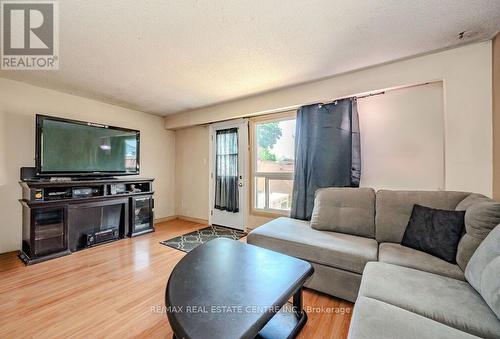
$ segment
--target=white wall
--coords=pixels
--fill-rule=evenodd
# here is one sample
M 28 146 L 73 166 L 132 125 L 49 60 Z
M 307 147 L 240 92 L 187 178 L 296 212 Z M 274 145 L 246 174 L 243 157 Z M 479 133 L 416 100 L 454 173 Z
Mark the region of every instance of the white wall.
M 5 147 L 6 145 L 6 135 L 5 116 L 3 110 L 3 108 L 0 102 L 0 186 L 4 185 L 6 182 L 6 171 L 5 173 L 6 167 L 5 155 L 6 151 Z
M 443 87 L 441 82 L 390 91 L 383 95 L 362 98 L 358 100 L 358 109 L 360 120 L 362 160 L 361 186 L 379 189 L 415 189 L 438 190 L 444 188 L 444 133 Z M 209 133 L 205 125 L 176 130 L 176 180 L 177 214 L 195 218 L 208 219 L 209 208 L 208 203 L 209 169 L 206 161 L 209 155 L 208 143 Z M 252 229 L 272 220 L 267 217 L 251 215 L 247 210 L 247 228 Z
M 494 95 L 493 100 L 493 168 L 494 174 L 493 181 L 494 199 L 500 202 L 500 33 L 498 33 L 493 41 L 493 63 L 492 67 L 493 77 L 492 76 L 493 84 L 493 91 Z
M 19 249 L 21 244 L 21 205 L 18 201 L 21 197 L 21 188 L 19 184 L 19 167 L 34 165 L 35 120 L 35 114 L 40 113 L 68 118 L 138 129 L 141 131 L 141 177 L 155 177 L 155 212 L 157 218 L 175 215 L 174 193 L 175 189 L 175 137 L 174 132 L 165 130 L 160 117 L 54 91 L 0 78 L 0 107 L 4 114 L 4 126 L 0 140 L 6 140 L 6 146 L 0 150 L 5 157 L 6 183 L 0 187 L 0 253 Z
M 286 88 L 247 98 L 165 117 L 165 128 L 171 129 L 235 118 L 266 113 L 316 102 L 323 102 L 338 98 L 385 89 L 429 82 L 443 81 L 445 126 L 445 189 L 449 190 L 472 191 L 492 196 L 492 188 L 492 43 L 489 41 L 468 45 L 458 48 L 378 66 L 301 85 Z
M 208 221 L 209 217 L 209 126 L 195 126 L 175 131 L 176 143 L 176 215 L 181 216 L 200 219 Z M 253 229 L 273 219 L 272 218 L 250 215 L 248 209 L 246 212 L 247 228 Z M 246 171 L 250 172 L 249 167 Z
M 444 126 L 443 93 L 442 82 L 390 91 L 380 95 L 358 99 L 358 108 L 361 136 L 362 172 L 360 185 L 364 187 L 372 187 L 376 189 L 404 189 L 427 190 L 443 190 L 445 185 L 444 152 Z
M 206 220 L 208 220 L 209 168 L 209 130 L 208 126 L 198 126 L 194 127 L 175 131 L 176 143 L 176 214 L 180 216 L 184 216 Z

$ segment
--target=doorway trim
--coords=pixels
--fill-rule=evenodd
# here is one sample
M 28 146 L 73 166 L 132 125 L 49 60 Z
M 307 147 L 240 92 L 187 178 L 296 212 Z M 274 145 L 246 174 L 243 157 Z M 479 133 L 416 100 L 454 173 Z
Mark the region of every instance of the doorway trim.
M 215 188 L 214 183 L 215 178 L 214 171 L 215 162 L 214 157 L 215 130 L 234 127 L 238 127 L 239 131 L 239 144 L 242 140 L 246 143 L 242 149 L 242 154 L 238 154 L 242 161 L 242 165 L 238 172 L 243 178 L 242 180 L 243 186 L 239 188 L 242 189 L 242 197 L 240 203 L 240 211 L 243 223 L 244 232 L 247 229 L 248 217 L 249 176 L 249 133 L 248 129 L 249 123 L 249 119 L 242 118 L 211 124 L 209 126 L 209 169 L 208 173 L 209 185 L 208 225 L 212 225 Z

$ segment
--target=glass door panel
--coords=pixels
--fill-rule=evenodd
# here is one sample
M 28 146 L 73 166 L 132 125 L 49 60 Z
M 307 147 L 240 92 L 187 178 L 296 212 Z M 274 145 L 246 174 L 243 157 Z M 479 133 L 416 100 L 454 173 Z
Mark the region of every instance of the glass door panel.
M 64 208 L 47 209 L 37 209 L 33 210 L 34 235 L 35 255 L 38 256 L 58 252 L 66 249 L 64 217 L 65 215 Z

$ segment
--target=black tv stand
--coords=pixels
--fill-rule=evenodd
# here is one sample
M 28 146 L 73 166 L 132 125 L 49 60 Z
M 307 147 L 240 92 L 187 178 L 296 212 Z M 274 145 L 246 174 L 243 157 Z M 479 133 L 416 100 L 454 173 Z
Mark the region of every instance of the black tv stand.
M 23 189 L 23 197 L 20 201 L 23 206 L 23 237 L 22 250 L 19 256 L 26 264 L 32 264 L 65 255 L 103 243 L 147 233 L 154 231 L 154 193 L 152 185 L 154 178 L 85 178 L 81 177 L 76 180 L 67 178 L 62 180 L 52 181 L 42 178 L 20 182 Z
M 74 177 L 70 180 L 75 181 L 107 181 L 120 180 L 114 177 Z M 52 179 L 52 180 L 57 181 L 57 180 Z
M 32 183 L 41 182 L 50 182 L 54 183 L 65 182 L 65 183 L 72 182 L 90 181 L 94 182 L 99 181 L 113 181 L 120 180 L 119 178 L 111 177 L 88 177 L 84 176 L 86 177 L 40 177 L 32 178 L 22 181 L 25 182 L 34 182 Z

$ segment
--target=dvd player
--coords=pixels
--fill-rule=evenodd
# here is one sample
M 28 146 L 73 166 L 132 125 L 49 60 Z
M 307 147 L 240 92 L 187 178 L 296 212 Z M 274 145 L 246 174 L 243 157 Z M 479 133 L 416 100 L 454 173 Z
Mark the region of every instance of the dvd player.
M 78 188 L 73 188 L 72 191 L 72 197 L 75 198 L 82 198 L 95 196 L 100 195 L 100 191 L 98 188 L 86 187 L 80 187 Z

